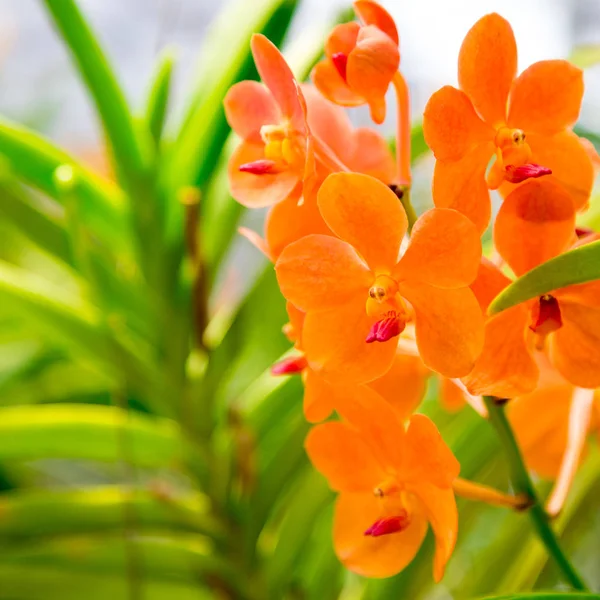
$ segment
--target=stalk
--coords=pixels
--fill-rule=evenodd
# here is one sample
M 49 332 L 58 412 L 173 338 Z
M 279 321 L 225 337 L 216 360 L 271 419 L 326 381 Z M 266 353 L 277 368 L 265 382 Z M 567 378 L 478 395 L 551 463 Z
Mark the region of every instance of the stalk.
M 588 591 L 581 577 L 564 553 L 559 543 L 557 536 L 550 526 L 548 516 L 543 509 L 524 463 L 521 453 L 510 425 L 506 416 L 503 402 L 491 396 L 484 396 L 484 401 L 489 413 L 489 420 L 496 430 L 508 460 L 511 479 L 515 494 L 527 496 L 531 504 L 528 512 L 537 535 L 561 571 L 565 580 L 576 590 Z

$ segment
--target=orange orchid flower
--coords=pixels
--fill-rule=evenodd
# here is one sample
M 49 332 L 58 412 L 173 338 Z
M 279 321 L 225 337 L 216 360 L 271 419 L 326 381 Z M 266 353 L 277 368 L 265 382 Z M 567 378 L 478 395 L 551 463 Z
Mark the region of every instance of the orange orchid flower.
M 542 358 L 539 362 L 541 374 L 539 387 L 529 394 L 513 399 L 508 407 L 508 417 L 528 467 L 543 477 L 555 481 L 555 485 L 548 499 L 546 509 L 550 515 L 556 515 L 562 509 L 578 468 L 585 454 L 589 434 L 595 432 L 600 435 L 600 394 L 598 390 L 578 388 L 568 382 Z
M 412 415 L 407 430 L 394 411 L 378 394 L 361 385 L 354 395 L 339 407 L 343 422 L 331 422 L 315 426 L 306 439 L 306 450 L 315 467 L 327 478 L 330 486 L 339 493 L 335 508 L 333 537 L 336 554 L 348 569 L 367 577 L 390 577 L 405 568 L 415 556 L 426 534 L 428 523 L 432 526 L 437 541 L 434 562 L 434 580 L 441 580 L 448 560 L 453 550 L 457 536 L 458 518 L 452 485 L 459 472 L 459 464 L 431 421 L 423 415 Z
M 284 328 L 284 333 L 300 353 L 292 355 L 273 365 L 272 370 L 273 375 L 282 375 L 301 374 L 305 389 L 303 404 L 305 418 L 312 423 L 323 421 L 348 398 L 348 386 L 341 384 L 332 384 L 312 368 L 303 351 L 301 341 L 302 329 L 305 315 L 288 301 L 287 308 L 290 321 Z M 408 353 L 399 347 L 391 367 L 383 376 L 370 382 L 368 386 L 382 397 L 393 407 L 400 419 L 407 419 L 419 405 L 424 395 L 428 371 L 418 355 Z
M 251 48 L 257 70 L 264 84 L 253 81 L 243 81 L 232 86 L 224 100 L 225 113 L 230 126 L 243 140 L 231 157 L 228 169 L 231 195 L 239 202 L 249 207 L 269 206 L 293 195 L 297 200 L 302 192 L 303 182 L 313 176 L 315 167 L 310 135 L 306 119 L 306 109 L 304 97 L 287 63 L 277 48 L 264 35 L 256 34 L 251 39 Z
M 578 117 L 584 88 L 582 71 L 564 60 L 539 61 L 517 76 L 517 48 L 511 25 L 497 14 L 489 14 L 478 21 L 467 34 L 461 48 L 458 63 L 459 89 L 449 86 L 443 87 L 430 98 L 425 110 L 423 124 L 424 135 L 437 160 L 433 179 L 433 195 L 436 206 L 454 208 L 469 216 L 482 232 L 490 220 L 489 189 L 498 189 L 506 196 L 519 183 L 529 178 L 544 175 L 561 183 L 570 194 L 576 209 L 583 209 L 588 202 L 594 178 L 594 169 L 585 145 L 570 129 Z M 486 177 L 486 168 L 492 157 L 496 158 Z
M 391 16 L 377 3 L 372 0 L 357 0 L 354 4 L 354 10 L 364 24 L 353 22 L 336 25 L 325 44 L 325 59 L 316 65 L 312 75 L 313 81 L 321 93 L 332 102 L 344 106 L 359 106 L 368 103 L 373 121 L 381 124 L 385 118 L 386 110 L 385 95 L 398 70 L 400 60 L 398 32 Z
M 394 178 L 394 160 L 384 137 L 370 128 L 354 128 L 345 111 L 322 97 L 313 86 L 302 85 L 301 89 L 305 97 L 307 109 L 307 122 L 312 134 L 320 139 L 336 159 L 348 169 L 356 172 L 368 174 L 379 179 L 388 185 Z M 276 261 L 285 246 L 309 234 L 333 235 L 320 214 L 314 195 L 309 195 L 300 202 L 293 194 L 287 198 L 271 207 L 265 222 L 265 235 L 264 240 L 251 230 L 242 227 L 240 231 L 272 261 Z M 317 167 L 317 182 L 322 182 L 331 171 L 318 162 Z
M 306 314 L 302 343 L 312 368 L 333 381 L 364 383 L 380 377 L 390 368 L 396 354 L 397 338 L 409 320 L 414 320 L 416 340 L 420 355 L 427 366 L 448 376 L 459 377 L 470 371 L 481 349 L 482 341 L 482 314 L 472 291 L 467 287 L 475 277 L 481 253 L 480 238 L 471 222 L 457 211 L 433 208 L 417 220 L 408 246 L 398 261 L 400 246 L 407 230 L 406 214 L 395 194 L 381 182 L 369 176 L 353 173 L 334 173 L 326 179 L 318 192 L 318 206 L 327 225 L 337 236 L 310 235 L 285 247 L 276 264 L 277 277 L 283 295 Z
M 535 359 L 536 352 L 546 350 L 554 367 L 571 383 L 586 388 L 600 387 L 600 282 L 588 283 L 566 287 L 523 303 L 491 317 L 486 321 L 484 349 L 472 372 L 462 379 L 470 393 L 508 398 L 531 392 L 537 384 L 539 372 Z M 572 247 L 575 236 L 575 224 L 570 197 L 561 186 L 548 180 L 531 180 L 511 193 L 504 202 L 496 219 L 494 237 L 497 251 L 517 276 Z M 497 269 L 488 263 L 486 279 L 480 282 L 477 294 L 485 293 L 493 297 L 511 281 Z

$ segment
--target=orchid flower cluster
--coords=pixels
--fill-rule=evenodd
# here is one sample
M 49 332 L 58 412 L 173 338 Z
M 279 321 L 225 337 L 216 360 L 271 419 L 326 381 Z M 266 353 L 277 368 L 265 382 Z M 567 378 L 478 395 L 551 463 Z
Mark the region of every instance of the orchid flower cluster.
M 304 383 L 304 414 L 314 426 L 306 439 L 307 454 L 338 495 L 333 528 L 335 552 L 348 568 L 367 577 L 386 577 L 398 573 L 413 559 L 430 525 L 435 535 L 434 579 L 440 581 L 455 544 L 459 522 L 454 494 L 471 487 L 459 478 L 458 462 L 429 417 L 415 413 L 431 373 L 439 375 L 447 403 L 455 407 L 467 402 L 484 414 L 481 395 L 509 401 L 509 415 L 529 465 L 543 475 L 559 478 L 547 511 L 560 511 L 591 428 L 598 428 L 600 412 L 594 390 L 600 386 L 600 281 L 556 290 L 490 317 L 486 313 L 491 300 L 515 278 L 573 247 L 597 238 L 592 231 L 576 229 L 575 214 L 586 209 L 593 185 L 596 156 L 590 144 L 573 133 L 583 94 L 582 71 L 562 59 L 537 62 L 517 76 L 517 47 L 510 23 L 495 13 L 481 18 L 466 35 L 458 59 L 459 88 L 445 86 L 431 96 L 423 115 L 423 134 L 436 159 L 432 185 L 434 207 L 416 218 L 411 202 L 409 89 L 400 71 L 399 37 L 393 18 L 373 0 L 358 0 L 353 4 L 359 21 L 337 25 L 326 40 L 324 58 L 312 71 L 312 84 L 298 83 L 280 51 L 262 35 L 252 37 L 252 53 L 262 82 L 244 81 L 232 87 L 225 100 L 226 117 L 241 141 L 230 160 L 229 175 L 232 197 L 248 208 L 269 207 L 263 238 L 248 230 L 242 231 L 274 264 L 280 289 L 287 302 L 289 321 L 284 330 L 295 351 L 273 367 L 273 374 L 300 374 Z M 391 85 L 396 92 L 398 115 L 396 161 L 385 139 L 374 129 L 353 127 L 343 107 L 368 105 L 373 122 L 382 123 L 387 113 L 386 94 Z M 493 224 L 494 250 L 483 257 L 481 237 L 491 221 L 490 190 L 497 190 L 504 200 Z

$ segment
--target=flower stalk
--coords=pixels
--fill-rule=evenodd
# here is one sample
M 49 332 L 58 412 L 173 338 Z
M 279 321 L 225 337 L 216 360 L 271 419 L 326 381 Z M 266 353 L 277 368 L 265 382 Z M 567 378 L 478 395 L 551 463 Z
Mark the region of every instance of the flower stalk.
M 531 504 L 528 512 L 537 535 L 571 587 L 577 590 L 587 591 L 587 587 L 579 574 L 567 557 L 561 547 L 558 539 L 550 524 L 548 515 L 544 511 L 525 465 L 522 455 L 506 415 L 504 403 L 491 396 L 484 396 L 484 401 L 488 411 L 490 424 L 495 428 L 505 452 L 509 465 L 510 475 L 515 494 L 522 494 L 530 499 Z

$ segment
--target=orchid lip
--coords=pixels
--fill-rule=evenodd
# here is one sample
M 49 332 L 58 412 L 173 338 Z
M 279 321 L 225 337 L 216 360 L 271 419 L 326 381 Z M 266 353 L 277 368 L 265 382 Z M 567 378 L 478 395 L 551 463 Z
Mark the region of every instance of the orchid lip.
M 379 342 L 385 342 L 401 334 L 405 327 L 405 321 L 395 311 L 391 311 L 384 316 L 384 318 L 374 323 L 369 332 L 366 338 L 366 343 Z
M 348 56 L 341 52 L 337 52 L 339 53 L 334 53 L 331 57 L 332 62 L 338 72 L 344 81 L 346 81 Z
M 552 296 L 547 294 L 538 298 L 538 302 L 534 305 L 531 316 L 531 321 L 528 328 L 536 334 L 544 336 L 557 330 L 562 326 L 562 316 L 558 300 Z
M 535 163 L 529 163 L 517 167 L 513 165 L 507 165 L 505 169 L 505 179 L 511 183 L 520 183 L 531 178 L 538 178 L 547 175 L 551 175 L 553 171 L 549 168 Z
M 273 174 L 278 172 L 277 164 L 275 161 L 267 159 L 260 159 L 255 161 L 243 164 L 239 166 L 239 171 L 253 174 L 258 175 Z
M 378 537 L 404 531 L 410 524 L 410 519 L 405 510 L 402 514 L 386 518 L 379 519 L 372 524 L 364 533 L 365 536 Z
M 295 356 L 284 359 L 272 365 L 271 370 L 272 375 L 278 376 L 281 375 L 289 375 L 301 373 L 307 366 L 307 359 L 302 355 L 300 356 Z

